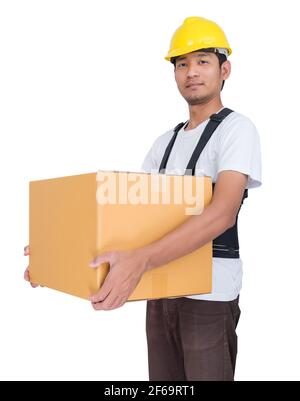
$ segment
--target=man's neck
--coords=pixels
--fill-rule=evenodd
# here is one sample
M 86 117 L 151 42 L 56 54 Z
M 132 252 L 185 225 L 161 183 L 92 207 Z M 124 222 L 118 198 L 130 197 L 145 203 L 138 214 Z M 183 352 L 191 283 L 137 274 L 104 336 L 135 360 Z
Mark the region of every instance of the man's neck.
M 220 99 L 217 101 L 211 102 L 204 104 L 193 105 L 189 106 L 189 112 L 190 116 L 188 124 L 185 129 L 185 131 L 187 131 L 195 128 L 200 124 L 208 119 L 212 114 L 217 113 L 221 108 L 222 110 L 223 106 L 221 101 Z

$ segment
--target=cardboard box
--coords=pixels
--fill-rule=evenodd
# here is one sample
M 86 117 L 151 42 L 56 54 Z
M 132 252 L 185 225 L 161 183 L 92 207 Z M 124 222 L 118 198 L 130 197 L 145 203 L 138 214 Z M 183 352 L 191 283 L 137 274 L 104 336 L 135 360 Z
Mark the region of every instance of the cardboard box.
M 30 182 L 30 229 L 29 238 L 30 250 L 29 269 L 32 282 L 86 299 L 99 290 L 109 270 L 109 264 L 105 263 L 96 269 L 90 268 L 88 264 L 96 255 L 111 250 L 126 250 L 141 247 L 162 237 L 194 214 L 199 214 L 210 203 L 212 195 L 211 177 L 156 174 L 110 171 L 102 171 L 92 173 Z M 162 266 L 145 273 L 136 288 L 130 296 L 129 300 L 153 299 L 207 293 L 211 293 L 212 277 L 212 241 L 197 250 Z

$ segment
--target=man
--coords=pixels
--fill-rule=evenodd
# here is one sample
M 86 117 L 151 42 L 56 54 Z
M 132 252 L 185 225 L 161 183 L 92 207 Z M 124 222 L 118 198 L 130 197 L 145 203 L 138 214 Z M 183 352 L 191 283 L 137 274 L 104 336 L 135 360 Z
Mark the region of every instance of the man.
M 157 138 L 145 158 L 142 168 L 145 172 L 199 173 L 212 177 L 214 188 L 212 201 L 202 214 L 193 216 L 162 238 L 144 247 L 128 251 L 112 251 L 98 256 L 91 262 L 90 267 L 97 267 L 106 262 L 110 262 L 110 270 L 99 292 L 90 298 L 95 310 L 111 310 L 123 305 L 137 285 L 145 271 L 158 267 L 187 254 L 213 240 L 213 286 L 211 294 L 153 300 L 147 301 L 146 329 L 147 333 L 149 374 L 149 380 L 233 380 L 237 350 L 236 327 L 240 316 L 239 299 L 242 276 L 242 262 L 240 258 L 237 234 L 237 216 L 248 189 L 261 185 L 261 161 L 259 136 L 253 123 L 246 117 L 223 107 L 220 94 L 225 82 L 230 75 L 231 65 L 227 58 L 232 52 L 223 31 L 216 23 L 200 17 L 188 17 L 174 33 L 166 60 L 173 63 L 176 82 L 180 93 L 189 105 L 189 120 Z M 194 155 L 198 142 L 200 143 L 198 154 Z M 200 138 L 210 137 L 201 145 Z M 25 279 L 29 280 L 28 268 L 25 273 Z M 30 252 L 26 247 L 25 254 Z

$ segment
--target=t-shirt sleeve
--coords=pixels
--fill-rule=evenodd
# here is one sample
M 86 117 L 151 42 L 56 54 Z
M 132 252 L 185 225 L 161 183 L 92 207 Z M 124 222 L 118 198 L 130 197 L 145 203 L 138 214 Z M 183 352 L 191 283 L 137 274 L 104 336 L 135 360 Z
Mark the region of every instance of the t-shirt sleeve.
M 141 171 L 149 173 L 153 172 L 157 172 L 159 168 L 159 164 L 158 166 L 159 160 L 158 154 L 159 150 L 159 138 L 157 138 L 147 153 L 141 166 Z
M 157 162 L 156 162 L 154 153 L 153 146 L 152 146 L 146 155 L 143 162 L 141 166 L 141 170 L 144 172 L 150 173 L 156 166 Z
M 247 188 L 254 188 L 259 186 L 262 184 L 261 171 L 261 150 L 259 134 L 254 124 L 249 119 L 245 118 L 244 119 L 230 124 L 223 132 L 223 134 L 220 138 L 220 142 L 217 173 L 226 170 L 234 170 L 248 175 L 248 181 Z

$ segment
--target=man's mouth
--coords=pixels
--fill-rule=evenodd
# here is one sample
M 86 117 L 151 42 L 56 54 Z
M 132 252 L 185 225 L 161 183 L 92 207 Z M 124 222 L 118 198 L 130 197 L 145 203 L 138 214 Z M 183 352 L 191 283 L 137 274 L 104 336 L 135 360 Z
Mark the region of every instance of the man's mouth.
M 203 85 L 203 83 L 190 83 L 186 85 L 186 88 L 193 88 Z

